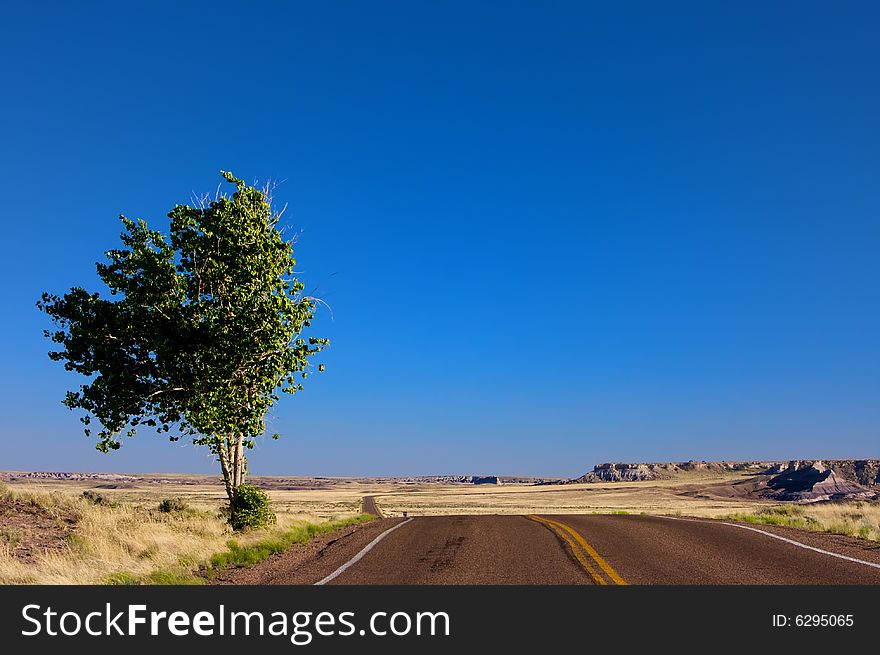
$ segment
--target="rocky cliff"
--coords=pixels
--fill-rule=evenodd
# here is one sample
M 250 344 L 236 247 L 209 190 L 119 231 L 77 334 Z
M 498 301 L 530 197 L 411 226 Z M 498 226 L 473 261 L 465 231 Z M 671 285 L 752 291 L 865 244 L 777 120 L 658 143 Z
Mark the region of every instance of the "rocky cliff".
M 777 463 L 773 462 L 719 462 L 690 461 L 686 462 L 654 463 L 605 463 L 596 465 L 593 470 L 571 482 L 634 481 L 665 479 L 675 479 L 685 473 L 693 471 L 701 471 L 721 473 L 735 471 L 759 473 Z

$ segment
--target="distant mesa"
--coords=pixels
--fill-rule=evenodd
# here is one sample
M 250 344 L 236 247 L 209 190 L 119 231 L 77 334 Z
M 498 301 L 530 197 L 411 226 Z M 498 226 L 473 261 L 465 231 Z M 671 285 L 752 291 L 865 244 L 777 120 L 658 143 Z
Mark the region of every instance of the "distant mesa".
M 759 461 L 717 462 L 696 461 L 663 463 L 605 463 L 594 466 L 593 470 L 568 483 L 643 481 L 686 478 L 689 472 L 719 473 L 739 472 L 748 477 L 748 495 L 771 500 L 802 502 L 814 502 L 831 500 L 880 498 L 880 459 L 858 460 L 791 460 L 787 462 Z
M 605 463 L 596 465 L 593 470 L 574 480 L 575 482 L 641 481 L 645 480 L 674 479 L 680 477 L 687 472 L 696 471 L 714 472 L 721 473 L 735 471 L 750 471 L 759 472 L 774 464 L 773 462 L 757 462 L 753 461 L 733 462 L 718 462 L 692 461 L 684 462 L 658 463 Z
M 4 472 L 2 477 L 8 479 L 37 480 L 89 481 L 97 480 L 110 481 L 117 481 L 121 483 L 129 483 L 135 481 L 137 478 L 131 475 L 108 473 L 89 473 L 67 472 Z
M 0 481 L 48 481 L 85 482 L 102 489 L 127 489 L 139 484 L 163 484 L 194 485 L 219 482 L 215 475 L 165 473 L 151 474 L 128 474 L 106 473 L 0 471 Z M 511 484 L 520 485 L 555 484 L 565 482 L 565 478 L 549 478 L 489 475 L 431 475 L 425 476 L 385 476 L 356 478 L 361 481 L 401 484 L 438 484 L 493 485 Z M 306 490 L 333 485 L 352 478 L 332 478 L 324 476 L 249 476 L 253 483 L 262 488 L 280 490 Z

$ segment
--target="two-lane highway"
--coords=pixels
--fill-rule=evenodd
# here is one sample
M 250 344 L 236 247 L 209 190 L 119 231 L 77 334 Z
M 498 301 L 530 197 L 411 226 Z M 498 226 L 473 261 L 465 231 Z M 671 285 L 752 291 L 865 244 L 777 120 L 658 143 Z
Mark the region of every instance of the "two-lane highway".
M 837 536 L 714 521 L 626 515 L 492 516 L 415 517 L 403 523 L 397 522 L 358 552 L 355 562 L 349 557 L 323 582 L 327 584 L 848 584 L 880 584 L 880 551 L 876 544 Z
M 591 584 L 591 580 L 561 547 L 554 534 L 539 523 L 517 516 L 440 516 L 413 518 L 403 525 L 396 524 L 387 535 L 362 555 L 359 560 L 333 579 L 328 584 Z

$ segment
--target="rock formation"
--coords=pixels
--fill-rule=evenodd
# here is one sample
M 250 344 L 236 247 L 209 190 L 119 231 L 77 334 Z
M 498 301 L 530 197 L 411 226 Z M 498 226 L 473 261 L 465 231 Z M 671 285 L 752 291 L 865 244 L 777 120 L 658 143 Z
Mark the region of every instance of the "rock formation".
M 668 463 L 607 463 L 596 465 L 593 470 L 569 482 L 574 483 L 642 481 L 684 477 L 690 472 L 715 473 L 740 472 L 752 482 L 750 495 L 773 500 L 801 502 L 847 499 L 870 499 L 880 497 L 880 460 L 874 459 L 858 460 L 793 460 L 786 462 L 748 461 L 732 462 L 717 462 L 695 461 Z
M 765 498 L 786 501 L 815 502 L 825 500 L 864 498 L 874 497 L 878 492 L 868 487 L 877 484 L 876 476 L 858 476 L 869 467 L 870 460 L 824 462 L 818 460 L 810 462 L 793 460 L 783 469 L 779 466 L 768 468 L 771 476 L 766 485 L 766 489 L 759 494 Z M 864 479 L 869 485 L 859 484 Z

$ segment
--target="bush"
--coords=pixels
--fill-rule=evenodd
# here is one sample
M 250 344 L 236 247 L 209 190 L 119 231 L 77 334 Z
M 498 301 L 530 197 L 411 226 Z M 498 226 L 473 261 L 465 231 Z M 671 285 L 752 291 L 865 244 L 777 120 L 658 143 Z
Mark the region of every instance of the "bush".
M 263 491 L 251 485 L 242 484 L 234 489 L 233 500 L 230 506 L 229 522 L 233 530 L 239 531 L 245 529 L 262 527 L 276 523 L 277 518 L 270 508 L 268 495 Z
M 182 512 L 188 509 L 188 505 L 182 498 L 168 498 L 161 501 L 158 507 L 158 511 L 165 513 Z
M 82 492 L 82 497 L 86 500 L 96 505 L 115 507 L 117 505 L 108 499 L 108 498 L 97 492 L 92 490 L 86 490 Z

